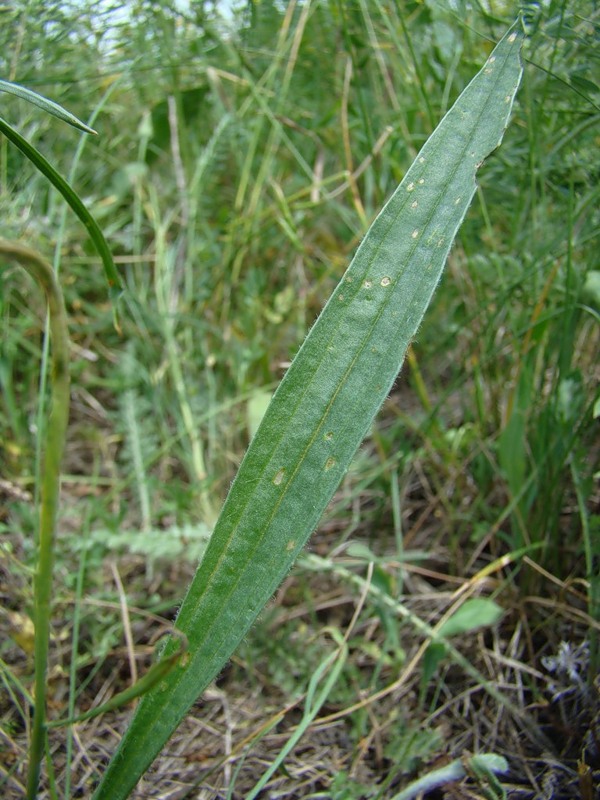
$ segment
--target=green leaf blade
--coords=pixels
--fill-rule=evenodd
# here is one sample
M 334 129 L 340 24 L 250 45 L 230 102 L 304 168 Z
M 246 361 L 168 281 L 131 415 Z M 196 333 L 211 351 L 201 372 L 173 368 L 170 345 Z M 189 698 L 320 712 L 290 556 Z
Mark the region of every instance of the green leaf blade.
M 503 614 L 503 609 L 492 600 L 487 598 L 472 598 L 464 603 L 439 629 L 438 634 L 445 637 L 450 637 L 462 634 L 466 634 L 483 627 L 491 626 L 497 623 Z
M 523 36 L 516 24 L 501 41 L 486 63 L 436 129 L 371 228 L 351 264 L 301 348 L 272 401 L 246 455 L 223 508 L 204 557 L 181 608 L 175 626 L 189 638 L 189 659 L 143 699 L 95 796 L 96 800 L 125 798 L 202 691 L 219 672 L 288 571 L 316 525 L 392 385 L 437 284 L 451 245 L 476 189 L 476 170 L 501 141 L 521 77 L 520 50 Z
M 96 131 L 84 123 L 57 103 L 25 87 L 18 84 L 0 79 L 0 92 L 6 92 L 25 100 L 37 106 L 51 115 L 84 132 L 91 134 L 96 135 Z
M 117 301 L 123 289 L 121 278 L 115 266 L 109 246 L 98 224 L 78 195 L 61 175 L 34 146 L 29 143 L 13 126 L 0 117 L 0 133 L 5 135 L 34 165 L 51 183 L 59 192 L 86 228 L 95 247 L 102 261 L 109 289 L 109 295 L 112 301 Z

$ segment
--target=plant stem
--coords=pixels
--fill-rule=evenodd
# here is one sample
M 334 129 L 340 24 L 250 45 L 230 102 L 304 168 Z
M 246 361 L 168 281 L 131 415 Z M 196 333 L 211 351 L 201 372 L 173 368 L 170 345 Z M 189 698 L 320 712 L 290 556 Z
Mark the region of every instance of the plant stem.
M 37 568 L 34 580 L 34 623 L 35 627 L 34 710 L 29 752 L 29 766 L 26 799 L 32 800 L 36 797 L 39 782 L 41 762 L 44 751 L 46 732 L 46 683 L 49 647 L 53 560 L 60 487 L 60 468 L 65 445 L 69 408 L 69 342 L 66 311 L 62 292 L 51 267 L 43 257 L 34 250 L 21 244 L 0 240 L 0 255 L 24 268 L 41 286 L 47 297 L 49 322 L 52 340 L 52 406 L 45 434 L 45 451 L 41 490 Z

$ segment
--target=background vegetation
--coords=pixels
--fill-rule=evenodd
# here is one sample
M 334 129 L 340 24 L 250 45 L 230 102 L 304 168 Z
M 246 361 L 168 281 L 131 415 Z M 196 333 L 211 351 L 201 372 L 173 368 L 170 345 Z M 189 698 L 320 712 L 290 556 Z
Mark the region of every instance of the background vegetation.
M 123 689 L 150 661 L 154 641 L 171 619 L 261 411 L 362 236 L 432 130 L 517 12 L 511 3 L 255 2 L 228 10 L 212 3 L 32 2 L 0 6 L 0 75 L 53 98 L 100 132 L 85 139 L 21 100 L 2 94 L 2 113 L 70 179 L 104 228 L 127 286 L 116 332 L 100 265 L 80 227 L 46 183 L 6 140 L 0 140 L 0 215 L 2 235 L 54 255 L 67 299 L 72 339 L 72 402 L 59 549 L 52 699 L 58 715 L 71 698 L 82 711 Z M 484 748 L 510 757 L 509 784 L 517 796 L 583 796 L 576 761 L 600 770 L 596 637 L 600 621 L 598 452 L 600 272 L 598 238 L 598 13 L 593 2 L 550 2 L 529 10 L 532 30 L 523 85 L 504 145 L 479 173 L 480 188 L 405 369 L 305 557 L 172 748 L 139 796 L 152 797 L 198 780 L 205 797 L 244 797 L 300 721 L 303 700 L 311 678 L 330 650 L 329 628 L 349 632 L 348 660 L 313 727 L 270 783 L 271 797 L 386 797 L 446 759 Z M 20 273 L 4 270 L 1 283 L 0 432 L 3 626 L 13 637 L 3 639 L 2 762 L 6 791 L 19 795 L 26 715 L 20 711 L 19 687 L 29 685 L 31 666 L 28 626 L 36 521 L 34 493 L 42 418 L 43 299 Z M 527 711 L 528 727 L 443 653 L 420 652 L 423 639 L 409 617 L 435 623 L 463 596 L 491 596 L 505 611 L 500 623 L 460 639 L 461 651 L 510 702 Z M 119 712 L 52 738 L 56 771 L 49 793 L 87 797 L 100 761 L 112 751 L 128 714 Z M 410 615 L 400 622 L 381 597 L 400 598 Z M 366 579 L 380 591 L 369 593 L 351 577 Z M 475 777 L 459 791 L 475 797 Z

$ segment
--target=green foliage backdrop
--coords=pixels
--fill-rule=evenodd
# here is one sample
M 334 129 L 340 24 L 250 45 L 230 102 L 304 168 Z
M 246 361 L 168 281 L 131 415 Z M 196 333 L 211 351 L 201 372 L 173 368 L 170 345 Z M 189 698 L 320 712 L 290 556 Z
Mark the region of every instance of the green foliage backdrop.
M 127 603 L 171 618 L 196 559 L 202 551 L 262 410 L 375 216 L 402 179 L 418 151 L 517 13 L 514 3 L 353 1 L 251 2 L 234 4 L 155 2 L 49 2 L 18 0 L 0 4 L 0 76 L 51 97 L 99 132 L 86 138 L 17 97 L 0 92 L 1 113 L 69 179 L 103 228 L 126 287 L 117 332 L 101 264 L 82 229 L 47 182 L 4 137 L 0 138 L 0 235 L 27 243 L 54 260 L 65 295 L 71 335 L 71 407 L 58 552 L 58 620 L 73 648 L 72 704 L 79 685 L 97 692 L 114 666 L 123 635 L 110 563 L 129 573 Z M 515 632 L 524 630 L 520 657 L 539 675 L 542 657 L 558 652 L 561 640 L 590 643 L 589 676 L 597 673 L 595 638 L 600 614 L 598 468 L 600 259 L 598 165 L 600 93 L 597 83 L 598 12 L 592 0 L 525 3 L 529 28 L 523 83 L 507 140 L 478 176 L 479 187 L 423 326 L 417 333 L 404 370 L 328 512 L 316 553 L 337 554 L 320 571 L 335 574 L 335 558 L 357 546 L 353 570 L 374 563 L 374 585 L 389 598 L 400 598 L 410 578 L 402 565 L 413 559 L 452 586 L 508 559 L 493 590 Z M 46 309 L 25 278 L 7 270 L 0 284 L 0 492 L 0 531 L 8 581 L 2 622 L 29 611 L 36 524 L 32 498 L 43 430 L 39 368 L 46 345 L 40 333 Z M 377 693 L 403 661 L 403 634 L 382 599 L 366 604 L 382 628 L 375 667 L 358 667 L 375 643 L 361 638 L 342 702 L 351 705 L 352 690 Z M 272 687 L 292 680 L 273 639 L 261 628 L 241 646 L 245 664 L 260 664 Z M 312 654 L 290 634 L 283 660 L 298 665 L 297 685 L 302 688 L 316 670 Z M 28 720 L 3 701 L 5 727 L 20 736 Z M 413 765 L 409 732 L 387 743 Z M 0 655 L 11 668 L 25 657 L 8 637 Z M 354 723 L 357 742 L 364 733 L 363 721 Z M 153 638 L 136 628 L 137 644 Z M 55 664 L 69 658 L 55 646 Z M 317 569 L 311 560 L 295 574 Z M 91 613 L 84 595 L 99 603 Z

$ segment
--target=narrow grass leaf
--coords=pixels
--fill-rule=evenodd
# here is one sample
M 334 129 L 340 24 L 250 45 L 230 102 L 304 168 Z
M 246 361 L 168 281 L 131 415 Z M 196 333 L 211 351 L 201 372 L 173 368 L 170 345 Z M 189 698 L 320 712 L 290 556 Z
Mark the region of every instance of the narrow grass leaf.
M 88 126 L 61 106 L 53 101 L 27 88 L 9 81 L 0 80 L 0 91 L 12 94 L 37 106 L 53 116 L 78 129 L 90 134 L 96 134 L 96 131 Z
M 217 675 L 290 568 L 316 526 L 395 379 L 408 346 L 421 321 L 439 279 L 450 248 L 475 191 L 477 169 L 502 140 L 521 75 L 520 51 L 523 35 L 518 23 L 508 32 L 424 146 L 394 194 L 380 213 L 279 387 L 250 446 L 222 510 L 206 552 L 182 606 L 175 626 L 188 637 L 190 649 L 177 667 L 144 697 L 94 797 L 98 800 L 125 799 L 199 695 Z M 176 643 L 167 645 L 165 656 L 171 653 Z
M 119 708 L 146 693 L 170 672 L 185 653 L 187 648 L 187 642 L 185 638 L 180 632 L 176 631 L 180 649 L 154 664 L 145 675 L 128 688 L 111 698 L 108 702 L 83 713 L 67 719 L 48 722 L 45 728 L 63 727 L 74 723 L 92 719 L 114 709 Z
M 68 183 L 46 159 L 41 153 L 14 129 L 8 122 L 0 117 L 0 133 L 4 134 L 35 166 L 52 184 L 59 192 L 86 228 L 94 246 L 102 260 L 111 298 L 115 301 L 120 296 L 122 289 L 122 281 L 114 263 L 110 249 L 98 224 L 81 199 Z M 116 305 L 115 307 L 115 322 L 116 320 Z
M 316 669 L 310 681 L 304 705 L 304 711 L 301 720 L 271 764 L 265 771 L 258 782 L 247 795 L 246 800 L 254 800 L 285 761 L 285 759 L 304 735 L 336 685 L 347 658 L 348 652 L 348 646 L 337 631 L 332 631 L 332 635 L 337 638 L 339 647 L 337 651 L 328 655 Z M 327 677 L 319 691 L 320 682 Z

